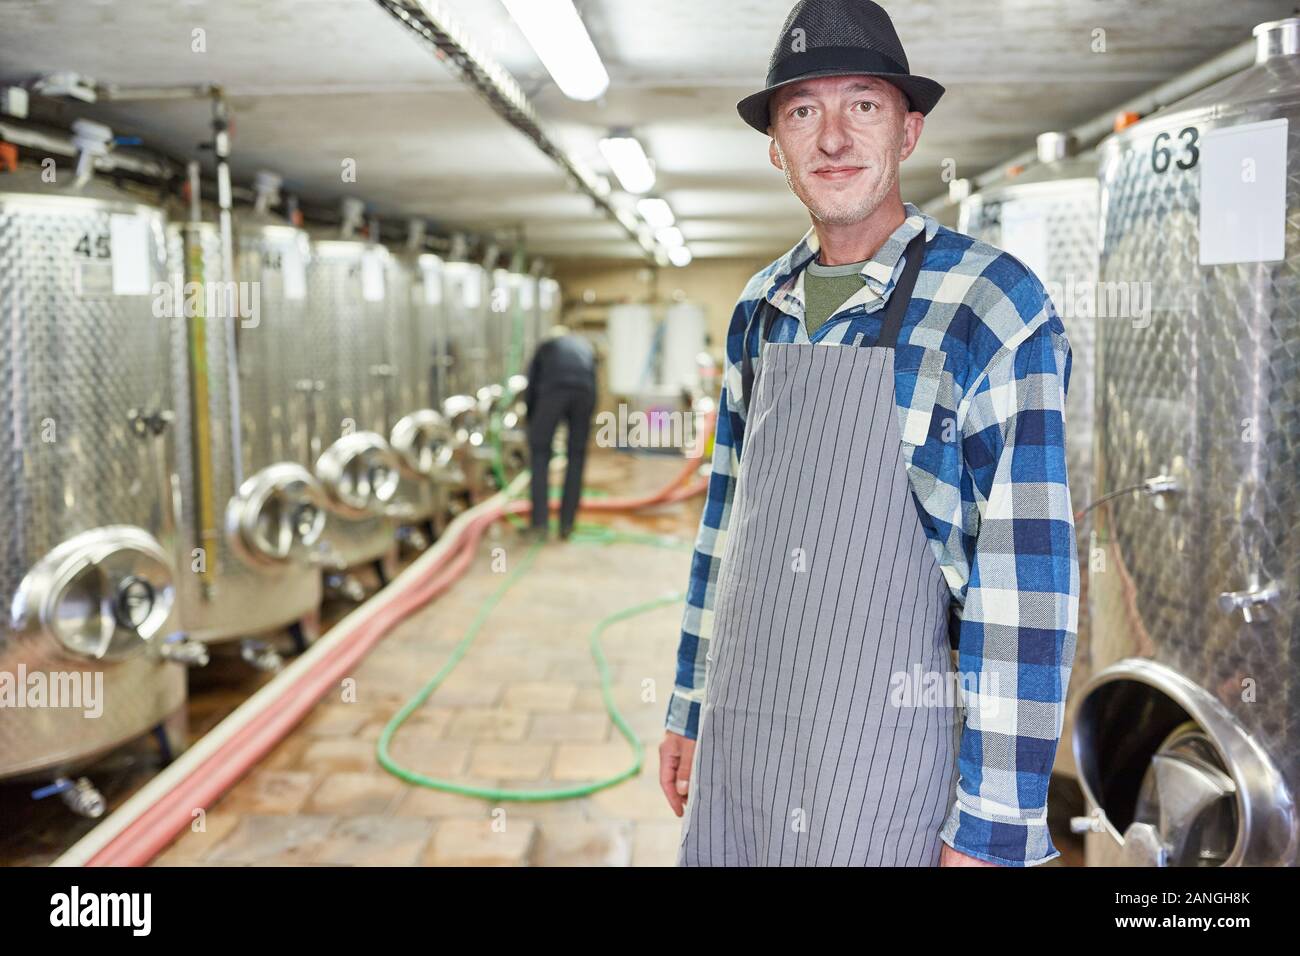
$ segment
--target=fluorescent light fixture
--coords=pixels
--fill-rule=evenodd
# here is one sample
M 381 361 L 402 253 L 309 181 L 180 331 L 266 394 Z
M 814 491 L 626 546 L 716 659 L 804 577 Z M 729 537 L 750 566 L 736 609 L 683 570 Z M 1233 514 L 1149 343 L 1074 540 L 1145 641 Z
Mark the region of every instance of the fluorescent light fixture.
M 685 242 L 684 237 L 680 229 L 675 226 L 658 229 L 655 234 L 656 239 L 662 244 L 670 249 L 682 246 Z
M 675 219 L 673 212 L 667 201 L 661 198 L 643 198 L 638 201 L 637 209 L 642 218 L 652 227 L 656 229 L 666 228 L 674 225 Z
M 688 247 L 684 245 L 679 245 L 669 250 L 669 259 L 674 266 L 683 267 L 688 266 L 694 257 Z
M 606 161 L 618 179 L 623 189 L 630 193 L 643 194 L 653 188 L 655 181 L 655 173 L 643 148 L 636 138 L 628 136 L 614 136 L 600 139 L 599 147 Z
M 589 101 L 599 98 L 609 86 L 609 76 L 574 5 L 572 0 L 502 0 L 503 4 L 557 85 L 565 95 L 574 100 Z

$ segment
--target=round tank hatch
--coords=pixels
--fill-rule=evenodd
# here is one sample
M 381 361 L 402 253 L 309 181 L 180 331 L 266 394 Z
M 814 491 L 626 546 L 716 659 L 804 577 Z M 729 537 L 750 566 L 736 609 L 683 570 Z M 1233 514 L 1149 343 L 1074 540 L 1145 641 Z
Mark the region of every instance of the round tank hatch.
M 344 512 L 358 516 L 382 514 L 396 494 L 400 480 L 400 462 L 390 445 L 380 436 L 371 432 L 357 432 L 339 439 L 317 460 L 316 473 L 332 501 Z
M 159 634 L 169 618 L 174 600 L 172 567 L 164 550 L 146 531 L 128 526 L 110 526 L 81 533 L 54 549 L 27 574 L 16 593 L 13 606 L 14 628 L 19 631 L 39 628 L 58 641 L 65 651 L 79 656 L 102 660 L 118 659 L 136 653 Z
M 318 541 L 323 531 L 326 518 L 324 490 L 314 476 L 299 465 L 280 463 L 264 469 L 245 481 L 228 507 L 228 529 L 242 546 L 242 550 L 254 557 L 280 562 L 303 557 Z
M 451 428 L 456 446 L 460 448 L 466 446 L 476 447 L 483 444 L 485 431 L 484 416 L 476 398 L 468 395 L 452 395 L 443 402 L 443 414 Z
M 1072 740 L 1080 782 L 1090 808 L 1095 810 L 1088 851 L 1090 863 L 1166 866 L 1271 865 L 1295 863 L 1297 844 L 1294 798 L 1262 742 L 1245 730 L 1220 701 L 1174 669 L 1151 660 L 1131 658 L 1120 661 L 1097 674 L 1081 691 Z M 1093 857 L 1094 839 L 1104 840 L 1099 846 L 1099 859 Z
M 407 467 L 416 474 L 422 476 L 435 476 L 449 466 L 454 453 L 452 429 L 442 415 L 431 409 L 424 409 L 403 417 L 394 425 L 389 442 Z
M 498 407 L 506 393 L 505 387 L 497 382 L 493 384 L 481 387 L 476 394 L 479 404 L 480 412 L 486 416 Z

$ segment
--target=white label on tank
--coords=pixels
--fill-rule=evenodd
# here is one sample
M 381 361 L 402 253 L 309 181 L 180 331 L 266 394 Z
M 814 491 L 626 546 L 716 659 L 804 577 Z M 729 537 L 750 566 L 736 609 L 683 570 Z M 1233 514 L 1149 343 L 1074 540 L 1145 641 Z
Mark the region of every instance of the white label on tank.
M 1001 205 L 1001 240 L 1002 248 L 1023 263 L 1042 281 L 1047 281 L 1048 257 L 1047 251 L 1048 247 L 1047 225 L 1041 209 L 1030 203 L 1011 199 Z
M 281 257 L 282 271 L 283 293 L 287 300 L 301 300 L 305 298 L 306 290 L 305 261 L 298 243 L 292 241 L 284 244 Z
M 1210 130 L 1201 136 L 1200 265 L 1278 261 L 1284 258 L 1285 233 L 1288 119 L 1282 119 Z
M 385 292 L 384 281 L 383 258 L 377 253 L 369 252 L 364 255 L 362 263 L 362 284 L 363 298 L 367 301 L 383 301 Z
M 429 263 L 422 266 L 424 300 L 425 304 L 433 306 L 439 305 L 442 300 L 442 271 L 436 264 Z
M 151 292 L 151 274 L 149 258 L 149 244 L 150 222 L 144 215 L 122 214 L 112 214 L 110 221 L 113 293 L 119 295 L 145 295 Z
M 534 286 L 532 281 L 528 279 L 521 280 L 519 288 L 519 299 L 521 307 L 526 311 L 534 309 Z

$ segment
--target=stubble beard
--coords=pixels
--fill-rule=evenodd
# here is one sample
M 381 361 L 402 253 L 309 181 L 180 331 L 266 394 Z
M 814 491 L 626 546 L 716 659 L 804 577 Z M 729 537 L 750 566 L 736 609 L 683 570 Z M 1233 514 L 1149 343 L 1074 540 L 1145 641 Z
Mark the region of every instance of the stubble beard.
M 845 196 L 838 199 L 825 200 L 815 195 L 813 189 L 804 186 L 802 181 L 797 181 L 792 171 L 791 164 L 778 144 L 777 149 L 788 188 L 808 210 L 815 220 L 829 225 L 844 226 L 857 224 L 871 217 L 886 199 L 897 180 L 898 172 L 896 167 L 885 168 L 883 177 L 876 181 L 872 189 L 864 196 Z

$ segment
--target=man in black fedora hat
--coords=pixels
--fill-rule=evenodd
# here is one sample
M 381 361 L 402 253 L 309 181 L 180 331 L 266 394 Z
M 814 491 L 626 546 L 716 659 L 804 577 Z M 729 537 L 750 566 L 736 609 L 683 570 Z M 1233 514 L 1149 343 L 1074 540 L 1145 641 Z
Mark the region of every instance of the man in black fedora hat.
M 801 0 L 785 20 L 763 89 L 737 104 L 744 122 L 770 137 L 769 158 L 810 213 L 812 228 L 792 250 L 750 279 L 730 325 L 709 493 L 696 543 L 661 762 L 661 785 L 675 812 L 685 816 L 678 862 L 688 865 L 1036 865 L 1057 856 L 1046 826 L 1046 797 L 1074 651 L 1078 598 L 1076 548 L 1065 466 L 1063 405 L 1070 367 L 1064 328 L 1039 279 L 1007 253 L 945 228 L 900 197 L 899 172 L 944 90 L 936 81 L 914 74 L 887 12 L 870 0 Z

